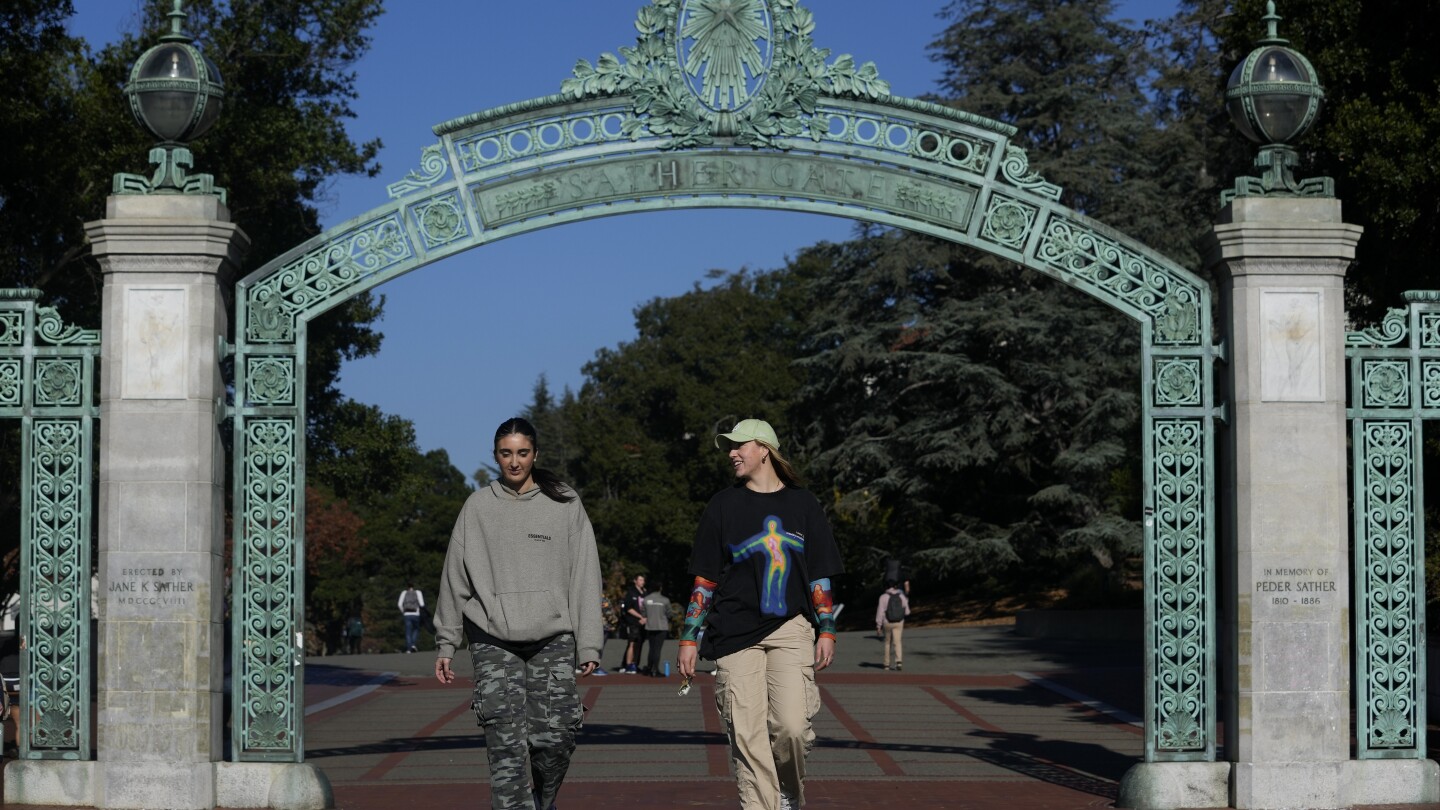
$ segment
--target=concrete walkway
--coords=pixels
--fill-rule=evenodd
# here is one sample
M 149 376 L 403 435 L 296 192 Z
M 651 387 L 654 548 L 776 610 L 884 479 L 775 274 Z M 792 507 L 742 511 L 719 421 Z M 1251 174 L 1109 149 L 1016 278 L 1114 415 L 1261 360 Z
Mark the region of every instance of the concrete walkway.
M 1138 645 L 1040 642 L 1016 637 L 1005 627 L 912 630 L 906 633 L 905 671 L 889 673 L 880 667 L 880 643 L 870 634 L 843 633 L 836 665 L 819 676 L 824 708 L 816 720 L 817 744 L 811 756 L 807 808 L 1074 808 L 1111 806 L 1120 775 L 1141 756 L 1142 739 L 1138 721 L 1142 667 Z M 469 684 L 443 687 L 430 678 L 430 655 L 347 656 L 312 661 L 306 694 L 312 708 L 354 694 L 307 718 L 307 758 L 330 774 L 343 810 L 401 808 L 418 796 L 445 807 L 486 805 L 484 740 L 469 709 Z M 676 695 L 679 680 L 614 674 L 581 681 L 587 723 L 561 798 L 565 808 L 731 808 L 738 806 L 721 722 L 714 708 L 713 680 L 701 675 L 686 698 Z M 612 666 L 620 660 L 620 645 L 612 641 L 603 662 Z M 382 686 L 373 686 L 367 673 L 396 673 Z
M 840 640 L 836 665 L 818 676 L 823 700 L 807 786 L 807 809 L 920 808 L 1055 810 L 1113 806 L 1118 779 L 1142 754 L 1140 720 L 1143 665 L 1138 643 L 1042 641 L 1020 638 L 1004 627 L 907 630 L 904 672 L 886 672 L 880 666 L 880 642 L 871 634 L 844 633 Z M 324 769 L 334 785 L 339 810 L 489 807 L 483 738 L 469 709 L 469 663 L 456 659 L 462 681 L 446 688 L 432 679 L 433 654 L 345 656 L 311 659 L 307 667 L 306 760 Z M 581 681 L 587 721 L 559 805 L 566 810 L 633 810 L 738 807 L 722 727 L 714 708 L 712 679 L 702 674 L 687 697 L 675 694 L 680 680 L 614 674 Z M 603 659 L 608 668 L 617 663 L 622 649 L 612 641 Z

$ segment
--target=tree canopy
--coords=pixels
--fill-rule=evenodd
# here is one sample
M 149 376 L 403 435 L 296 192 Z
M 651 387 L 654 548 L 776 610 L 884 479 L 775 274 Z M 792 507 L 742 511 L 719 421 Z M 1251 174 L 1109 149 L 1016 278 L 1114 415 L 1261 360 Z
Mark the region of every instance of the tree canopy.
M 252 240 L 237 278 L 320 232 L 320 207 L 336 174 L 378 174 L 378 139 L 358 142 L 346 130 L 356 93 L 354 66 L 370 47 L 370 30 L 382 12 L 382 0 L 268 0 L 258 3 L 186 2 L 186 31 L 217 66 L 226 85 L 223 111 L 212 130 L 191 144 L 197 172 L 210 173 L 227 192 L 231 218 Z M 85 239 L 83 223 L 104 217 L 104 201 L 116 172 L 144 173 L 152 138 L 131 119 L 121 90 L 139 56 L 169 30 L 170 0 L 147 2 L 139 29 L 101 47 L 67 35 L 64 24 L 74 11 L 70 0 L 25 0 L 0 8 L 0 76 L 12 100 L 0 108 L 0 136 L 12 156 L 0 165 L 0 287 L 38 287 L 69 323 L 98 327 L 101 273 Z M 466 483 L 443 456 L 421 454 L 408 421 L 347 400 L 338 384 L 341 363 L 379 351 L 384 300 L 364 293 L 310 324 L 307 340 L 307 430 L 312 453 L 308 556 L 312 565 L 332 567 L 309 583 L 323 598 L 310 615 L 319 622 L 328 621 L 327 592 L 348 589 L 355 598 L 394 587 L 405 574 L 438 576 L 438 564 L 426 554 L 447 537 Z M 19 486 L 3 487 L 0 556 L 11 563 L 0 592 L 13 591 Z M 0 461 L 7 478 L 18 465 L 15 432 L 0 433 Z M 454 507 L 442 521 L 433 514 Z
M 883 557 L 904 556 L 944 587 L 1089 587 L 1123 592 L 1138 552 L 1140 486 L 1138 328 L 1124 317 L 1053 279 L 931 237 L 865 225 L 846 241 L 805 247 L 779 269 L 718 271 L 684 295 L 647 301 L 635 310 L 635 339 L 596 351 L 579 389 L 555 395 L 542 375 L 525 414 L 539 427 L 543 463 L 576 484 L 595 525 L 607 571 L 664 578 L 681 593 L 696 520 L 709 497 L 732 479 L 710 437 L 744 417 L 771 420 L 832 517 L 851 571 L 841 588 L 875 584 Z M 1033 169 L 1064 189 L 1063 202 L 1198 271 L 1222 190 L 1250 168 L 1254 147 L 1243 142 L 1224 116 L 1224 80 L 1262 33 L 1263 0 L 1182 0 L 1177 14 L 1140 30 L 1116 21 L 1113 0 L 955 0 L 946 5 L 931 50 L 940 78 L 930 99 L 1013 125 Z M 1440 286 L 1436 260 L 1440 65 L 1429 53 L 1435 21 L 1394 0 L 1284 3 L 1280 33 L 1316 65 L 1327 102 L 1315 130 L 1300 142 L 1300 176 L 1332 175 L 1348 219 L 1367 229 L 1346 285 L 1354 318 L 1374 321 L 1409 288 Z M 230 189 L 233 217 L 255 240 L 248 269 L 317 233 L 326 180 L 338 173 L 376 173 L 378 142 L 352 140 L 345 128 L 355 94 L 353 66 L 366 49 L 381 0 L 273 0 L 248 4 L 196 0 L 188 28 L 226 77 L 226 109 L 214 131 L 195 144 L 196 166 Z M 152 2 L 143 32 L 97 50 L 64 32 L 69 0 L 17 0 L 0 11 L 0 74 L 21 102 L 0 107 L 0 135 L 19 158 L 0 165 L 0 284 L 36 286 L 73 321 L 95 324 L 100 279 L 80 229 L 98 210 L 113 173 L 142 171 L 148 144 L 118 100 L 129 67 L 161 28 L 168 2 Z M 388 612 L 405 580 L 433 581 L 455 511 L 470 487 L 442 453 L 421 453 L 409 420 L 346 399 L 337 382 L 341 361 L 380 350 L 383 301 L 364 294 L 311 325 L 307 363 L 310 458 L 311 616 L 323 629 L 357 608 Z

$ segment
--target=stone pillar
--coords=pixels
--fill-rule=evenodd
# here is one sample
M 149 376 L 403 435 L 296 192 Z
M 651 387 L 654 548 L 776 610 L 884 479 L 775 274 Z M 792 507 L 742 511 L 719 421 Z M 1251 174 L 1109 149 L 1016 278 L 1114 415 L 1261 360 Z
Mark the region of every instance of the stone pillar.
M 1222 526 L 1223 594 L 1221 600 L 1225 702 L 1224 753 L 1231 762 L 1230 802 L 1234 808 L 1328 808 L 1421 801 L 1434 783 L 1434 763 L 1411 760 L 1351 761 L 1350 561 L 1348 551 L 1344 274 L 1354 256 L 1361 228 L 1342 223 L 1339 200 L 1312 198 L 1238 198 L 1224 210 L 1214 232 L 1213 260 L 1227 308 L 1232 417 L 1222 482 L 1226 521 Z
M 320 810 L 334 805 L 329 784 L 321 770 L 302 763 L 223 763 L 225 574 L 224 494 L 227 460 L 217 425 L 225 390 L 219 367 L 218 342 L 227 332 L 227 283 L 249 242 L 216 196 L 158 195 L 110 197 L 106 219 L 86 225 L 103 274 L 99 517 L 97 760 L 90 762 L 32 760 L 10 763 L 6 771 L 5 802 L 15 804 L 204 810 L 220 807 L 266 807 L 278 810 Z
M 96 806 L 104 808 L 211 808 L 215 806 L 215 762 L 223 758 L 224 487 L 226 458 L 217 427 L 217 404 L 224 396 L 216 342 L 227 334 L 227 306 L 223 291 L 250 240 L 229 221 L 227 208 L 214 196 L 153 195 L 110 197 L 106 218 L 87 227 L 103 272 L 100 475 L 99 488 L 99 632 Z

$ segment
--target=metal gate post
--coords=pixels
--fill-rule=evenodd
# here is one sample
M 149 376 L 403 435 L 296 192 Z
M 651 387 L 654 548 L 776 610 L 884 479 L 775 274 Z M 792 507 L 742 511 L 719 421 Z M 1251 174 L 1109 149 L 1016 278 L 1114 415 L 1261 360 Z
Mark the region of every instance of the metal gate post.
M 21 543 L 20 632 L 25 645 L 21 656 L 21 709 L 18 739 L 21 758 L 29 760 L 88 760 L 91 756 L 91 556 L 95 425 L 98 415 L 95 398 L 99 332 L 65 326 L 55 309 L 37 306 L 39 289 L 0 290 L 0 416 L 21 419 Z

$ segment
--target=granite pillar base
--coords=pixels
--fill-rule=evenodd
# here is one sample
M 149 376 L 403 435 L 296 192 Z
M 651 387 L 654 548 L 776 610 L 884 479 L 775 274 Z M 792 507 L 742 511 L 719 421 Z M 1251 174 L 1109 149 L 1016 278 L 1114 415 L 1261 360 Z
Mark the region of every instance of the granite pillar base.
M 329 810 L 334 807 L 333 790 L 324 772 L 312 765 L 301 763 L 241 763 L 219 762 L 194 765 L 169 765 L 150 762 L 109 762 L 42 760 L 18 760 L 5 763 L 4 804 L 64 807 L 92 807 L 101 810 L 138 810 L 161 807 L 171 810 L 213 810 L 217 808 L 267 808 L 271 810 Z
M 329 781 L 323 771 L 316 767 L 305 763 L 216 763 L 216 783 L 218 807 L 261 807 L 273 810 L 328 810 L 334 807 L 333 792 Z
M 1360 760 L 1344 762 L 1342 768 L 1342 798 L 1346 806 L 1435 803 L 1440 802 L 1440 767 L 1434 760 Z
M 101 763 L 92 761 L 32 760 L 12 760 L 4 764 L 4 805 L 30 805 L 72 807 L 96 807 L 96 772 Z
M 1133 810 L 1167 810 L 1229 807 L 1231 764 L 1226 762 L 1153 762 L 1134 765 L 1123 775 L 1119 788 L 1115 807 Z

